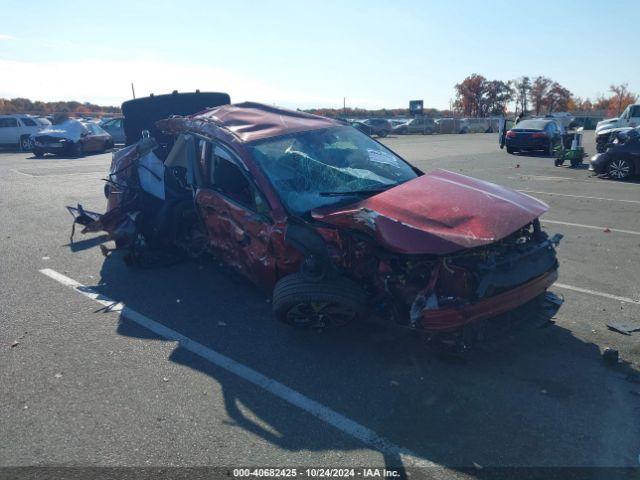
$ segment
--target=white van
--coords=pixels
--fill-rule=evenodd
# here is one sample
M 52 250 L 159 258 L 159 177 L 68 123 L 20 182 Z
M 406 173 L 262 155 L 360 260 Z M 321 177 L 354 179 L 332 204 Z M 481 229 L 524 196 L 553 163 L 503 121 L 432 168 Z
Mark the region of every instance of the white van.
M 12 147 L 19 146 L 22 151 L 31 151 L 31 135 L 35 134 L 52 124 L 47 120 L 43 118 L 28 115 L 15 114 L 11 115 L 0 115 L 0 147 Z

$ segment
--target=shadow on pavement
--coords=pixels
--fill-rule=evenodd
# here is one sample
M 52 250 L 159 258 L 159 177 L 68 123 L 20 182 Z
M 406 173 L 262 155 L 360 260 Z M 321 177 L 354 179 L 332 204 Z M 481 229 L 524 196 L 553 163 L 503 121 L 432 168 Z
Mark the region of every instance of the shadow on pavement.
M 612 369 L 602 364 L 599 346 L 581 340 L 568 329 L 552 320 L 555 311 L 530 304 L 503 321 L 525 323 L 517 329 L 508 329 L 458 362 L 445 362 L 414 333 L 366 324 L 351 325 L 339 330 L 322 332 L 294 330 L 273 320 L 267 296 L 242 280 L 233 280 L 213 262 L 199 265 L 190 263 L 164 268 L 144 270 L 128 269 L 117 254 L 109 256 L 103 264 L 100 283 L 91 288 L 126 305 L 148 317 L 291 388 L 373 430 L 390 441 L 418 454 L 422 459 L 482 478 L 489 478 L 476 466 L 550 466 L 635 465 L 640 428 L 633 396 L 627 391 L 640 388 L 628 380 L 639 379 L 637 370 L 623 363 Z M 285 450 L 317 452 L 366 448 L 356 441 L 340 444 L 326 441 L 324 435 L 301 435 L 305 428 L 297 421 L 305 415 L 283 415 L 276 398 L 239 385 L 238 379 L 178 345 L 169 360 L 211 376 L 222 386 L 227 414 L 236 425 Z M 158 337 L 123 317 L 117 332 L 128 337 L 154 338 Z M 387 467 L 402 467 L 402 460 L 392 455 L 383 458 Z M 268 429 L 244 415 L 238 404 L 246 406 Z

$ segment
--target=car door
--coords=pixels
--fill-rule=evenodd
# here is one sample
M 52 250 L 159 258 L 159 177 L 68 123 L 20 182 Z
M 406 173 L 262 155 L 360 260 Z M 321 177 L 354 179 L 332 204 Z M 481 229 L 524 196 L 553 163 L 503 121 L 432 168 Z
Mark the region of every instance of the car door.
M 17 119 L 13 117 L 4 117 L 0 119 L 0 144 L 7 145 L 14 145 L 19 143 L 19 128 Z
M 207 229 L 210 244 L 230 266 L 264 288 L 274 284 L 276 278 L 276 261 L 271 248 L 271 237 L 273 230 L 273 222 L 269 215 L 269 206 L 231 148 L 222 144 L 202 141 L 199 150 L 201 164 L 205 166 L 205 185 L 197 190 L 196 201 Z

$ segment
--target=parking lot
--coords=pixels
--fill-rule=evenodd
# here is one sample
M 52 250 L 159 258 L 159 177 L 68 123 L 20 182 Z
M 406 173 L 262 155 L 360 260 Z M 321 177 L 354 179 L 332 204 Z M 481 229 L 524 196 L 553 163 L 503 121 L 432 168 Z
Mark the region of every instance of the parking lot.
M 431 466 L 434 476 L 481 476 L 487 467 L 569 466 L 630 467 L 640 462 L 640 330 L 627 336 L 607 328 L 607 322 L 640 323 L 640 183 L 595 178 L 585 169 L 555 168 L 552 159 L 538 155 L 509 155 L 498 147 L 497 134 L 388 136 L 382 142 L 424 171 L 443 168 L 523 191 L 550 204 L 542 222 L 548 233 L 561 233 L 559 283 L 551 290 L 566 301 L 547 323 L 516 330 L 454 362 L 435 354 L 415 333 L 362 323 L 331 331 L 297 331 L 272 319 L 270 299 L 246 281 L 215 263 L 185 263 L 166 268 L 131 269 L 117 255 L 101 256 L 101 236 L 77 237 L 70 245 L 71 218 L 63 206 L 79 203 L 91 210 L 104 211 L 103 181 L 111 158 L 109 153 L 77 159 L 37 158 L 25 153 L 0 152 L 1 279 L 0 300 L 0 380 L 3 385 L 0 402 L 0 465 L 155 466 L 403 466 Z M 605 366 L 600 354 L 606 346 L 620 351 L 620 364 Z M 594 154 L 593 132 L 585 132 L 585 151 Z

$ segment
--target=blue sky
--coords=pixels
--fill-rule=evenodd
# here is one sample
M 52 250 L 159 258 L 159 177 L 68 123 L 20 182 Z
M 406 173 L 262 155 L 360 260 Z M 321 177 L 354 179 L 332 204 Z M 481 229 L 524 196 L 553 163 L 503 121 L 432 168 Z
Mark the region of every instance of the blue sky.
M 453 85 L 474 72 L 492 79 L 510 80 L 522 75 L 544 75 L 560 82 L 578 96 L 593 98 L 614 83 L 628 83 L 631 90 L 640 91 L 639 37 L 640 0 L 582 1 L 539 0 L 532 2 L 479 0 L 431 1 L 324 0 L 270 1 L 109 1 L 99 2 L 50 0 L 23 2 L 0 0 L 0 98 L 21 96 L 43 100 L 80 100 L 116 105 L 131 97 L 130 82 L 135 82 L 137 96 L 179 90 L 228 91 L 233 101 L 253 100 L 290 107 L 340 107 L 345 96 L 349 107 L 406 107 L 409 99 L 424 99 L 427 106 L 446 108 L 454 95 Z

